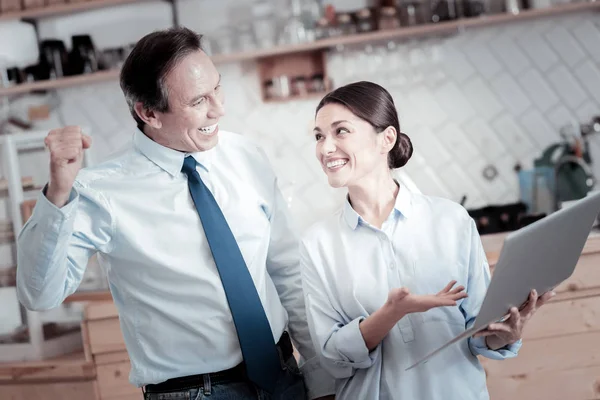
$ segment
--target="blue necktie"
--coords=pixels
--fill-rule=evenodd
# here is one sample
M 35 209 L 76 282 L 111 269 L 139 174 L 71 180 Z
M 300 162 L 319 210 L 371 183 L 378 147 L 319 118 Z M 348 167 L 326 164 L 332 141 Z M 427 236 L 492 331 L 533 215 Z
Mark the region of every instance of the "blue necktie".
M 282 370 L 277 350 L 269 323 L 255 286 L 236 241 L 221 210 L 213 196 L 201 179 L 196 169 L 196 162 L 193 157 L 189 156 L 185 158 L 182 170 L 188 177 L 189 190 L 201 220 L 229 305 L 238 336 L 249 379 L 263 389 L 272 393 Z

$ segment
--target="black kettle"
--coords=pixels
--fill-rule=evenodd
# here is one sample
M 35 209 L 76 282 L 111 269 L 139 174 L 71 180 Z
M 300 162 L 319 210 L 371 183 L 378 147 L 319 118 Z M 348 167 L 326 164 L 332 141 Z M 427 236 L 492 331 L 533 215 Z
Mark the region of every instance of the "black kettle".
M 74 35 L 72 38 L 72 48 L 69 55 L 70 73 L 71 75 L 75 75 L 95 72 L 98 71 L 98 59 L 96 53 L 96 51 L 91 38 L 89 35 Z

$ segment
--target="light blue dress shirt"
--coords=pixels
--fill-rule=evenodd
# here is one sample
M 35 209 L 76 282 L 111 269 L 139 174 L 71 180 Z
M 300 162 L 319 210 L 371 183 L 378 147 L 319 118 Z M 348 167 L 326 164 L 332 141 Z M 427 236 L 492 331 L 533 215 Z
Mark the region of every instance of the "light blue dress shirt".
M 301 261 L 307 310 L 312 337 L 322 358 L 322 364 L 337 378 L 336 399 L 378 399 L 477 400 L 488 399 L 485 373 L 476 356 L 481 355 L 494 359 L 516 357 L 521 341 L 495 352 L 486 347 L 484 338 L 470 339 L 454 345 L 419 367 L 406 371 L 406 368 L 472 325 L 484 298 L 490 278 L 489 268 L 479 236 L 473 221 L 463 207 L 448 200 L 411 193 L 401 186 L 392 212 L 379 230 L 360 218 L 347 201 L 342 210 L 327 220 L 317 223 L 304 235 L 301 244 Z M 423 313 L 410 314 L 401 319 L 377 347 L 369 353 L 359 328 L 359 322 L 383 306 L 392 288 L 407 287 L 413 294 L 436 294 L 452 279 L 465 286 L 468 296 L 453 307 L 436 308 Z
M 186 154 L 159 145 L 137 130 L 132 145 L 111 160 L 79 172 L 68 204 L 59 210 L 41 194 L 33 213 L 18 238 L 18 293 L 20 301 L 29 309 L 40 310 L 54 308 L 76 290 L 82 278 L 88 260 L 95 252 L 107 275 L 112 295 L 119 311 L 121 327 L 132 365 L 129 381 L 138 386 L 161 382 L 171 378 L 224 370 L 235 366 L 242 361 L 242 355 L 226 297 L 197 212 L 190 195 L 186 176 L 180 171 Z M 274 340 L 278 340 L 287 327 L 304 362 L 300 362 L 311 397 L 322 396 L 333 391 L 333 379 L 322 371 L 310 338 L 306 318 L 299 265 L 298 240 L 288 217 L 287 207 L 277 187 L 277 180 L 263 152 L 247 139 L 237 134 L 221 131 L 218 146 L 208 151 L 191 154 L 199 163 L 197 170 L 220 206 L 238 243 L 270 322 Z

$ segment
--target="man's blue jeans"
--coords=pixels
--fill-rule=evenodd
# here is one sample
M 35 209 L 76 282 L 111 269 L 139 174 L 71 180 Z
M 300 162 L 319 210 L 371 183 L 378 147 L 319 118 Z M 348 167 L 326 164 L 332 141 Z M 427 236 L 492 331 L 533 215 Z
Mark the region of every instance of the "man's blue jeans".
M 178 392 L 162 393 L 145 393 L 145 400 L 307 400 L 303 376 L 300 372 L 295 358 L 292 355 L 284 364 L 284 371 L 275 391 L 272 395 L 260 389 L 250 381 L 229 383 L 216 385 L 212 385 L 209 378 L 205 378 L 202 386 L 188 390 Z

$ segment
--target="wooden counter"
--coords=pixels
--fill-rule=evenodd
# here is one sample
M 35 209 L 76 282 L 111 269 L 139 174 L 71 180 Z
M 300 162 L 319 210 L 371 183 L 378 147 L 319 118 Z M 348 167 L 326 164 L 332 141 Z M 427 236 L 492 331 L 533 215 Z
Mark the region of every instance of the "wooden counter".
M 82 324 L 84 352 L 42 361 L 30 362 L 0 363 L 0 400 L 121 400 L 142 398 L 141 390 L 129 383 L 130 364 L 119 325 L 117 310 L 112 301 L 91 301 L 86 304 L 84 320 Z
M 583 297 L 600 296 L 600 259 L 593 255 L 600 253 L 600 233 L 593 232 L 589 237 L 582 251 L 582 255 L 572 276 L 556 288 L 557 296 L 552 300 L 556 301 L 565 300 Z M 492 272 L 500 254 L 504 238 L 507 234 L 496 234 L 492 235 L 484 235 L 481 237 L 488 261 Z M 596 263 L 597 268 L 593 268 L 594 263 Z
M 536 399 L 555 400 L 581 400 L 600 399 L 600 235 L 592 234 L 588 239 L 573 275 L 556 288 L 557 296 L 538 311 L 524 332 L 523 344 L 518 357 L 506 361 L 481 360 L 487 373 L 490 395 L 492 400 Z M 485 235 L 482 239 L 492 270 L 500 251 L 504 235 Z
M 83 326 L 84 338 L 84 347 L 88 359 L 92 359 L 96 366 L 97 378 L 97 400 L 114 400 L 137 399 L 142 397 L 141 390 L 129 383 L 130 363 L 120 328 L 117 310 L 113 302 L 89 302 L 85 309 Z
M 96 380 L 96 368 L 93 362 L 85 357 L 85 353 L 78 353 L 47 360 L 34 362 L 8 363 L 0 363 L 0 399 L 5 400 L 60 400 L 64 399 L 73 400 L 87 400 L 94 399 Z

